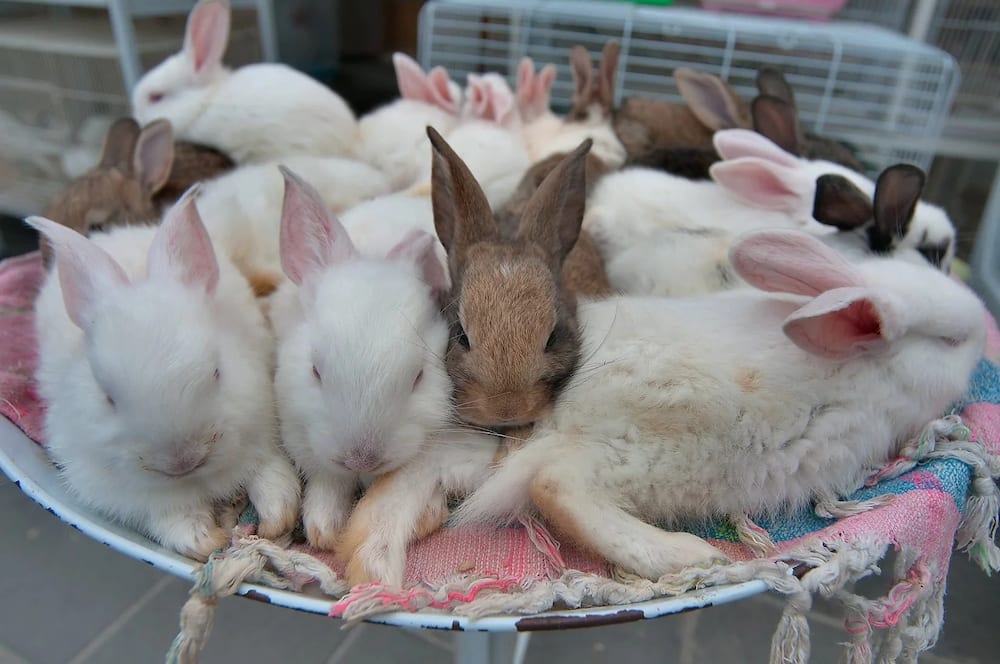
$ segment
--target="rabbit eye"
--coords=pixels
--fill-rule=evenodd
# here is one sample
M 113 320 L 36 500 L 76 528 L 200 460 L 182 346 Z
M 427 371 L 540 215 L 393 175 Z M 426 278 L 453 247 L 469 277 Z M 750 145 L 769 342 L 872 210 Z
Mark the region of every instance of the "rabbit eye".
M 470 342 L 466 333 L 463 327 L 459 323 L 458 328 L 458 332 L 455 338 L 458 344 L 466 350 L 470 350 Z
M 108 404 L 112 409 L 116 409 L 116 405 L 115 402 L 110 395 L 105 394 L 105 397 Z
M 216 368 L 213 375 L 214 380 L 217 382 L 220 380 L 221 374 L 220 369 Z
M 420 382 L 423 376 L 423 370 L 421 369 L 417 374 L 413 382 L 413 389 L 415 390 L 418 385 Z
M 312 373 L 317 382 L 322 382 L 321 376 L 316 366 L 314 364 L 312 367 Z
M 157 103 L 163 99 L 164 94 L 159 92 L 153 92 L 148 95 L 149 102 L 153 104 Z
M 549 336 L 546 343 L 545 350 L 547 352 L 551 352 L 557 341 L 557 336 L 554 330 Z

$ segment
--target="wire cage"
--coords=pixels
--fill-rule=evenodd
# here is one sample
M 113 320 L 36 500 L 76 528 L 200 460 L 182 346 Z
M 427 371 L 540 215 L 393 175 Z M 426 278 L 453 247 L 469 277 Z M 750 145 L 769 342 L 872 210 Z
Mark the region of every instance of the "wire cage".
M 561 71 L 553 90 L 553 106 L 567 108 L 572 86 L 567 60 L 570 47 L 580 43 L 596 54 L 607 39 L 619 39 L 621 50 L 616 93 L 618 99 L 631 95 L 681 101 L 672 80 L 672 70 L 683 65 L 718 74 L 748 98 L 755 94 L 754 79 L 759 68 L 765 65 L 781 68 L 794 88 L 802 122 L 807 129 L 852 143 L 872 173 L 900 160 L 928 168 L 960 79 L 955 59 L 941 50 L 877 26 L 844 22 L 812 23 L 784 19 L 712 13 L 689 8 L 655 8 L 615 2 L 512 0 L 502 4 L 481 0 L 432 0 L 422 10 L 420 24 L 420 58 L 425 66 L 443 65 L 459 80 L 472 71 L 495 70 L 513 77 L 520 58 L 527 55 L 542 63 L 555 62 Z
M 107 15 L 102 12 L 43 13 L 31 12 L 0 20 L 0 210 L 9 214 L 25 215 L 40 212 L 67 181 L 95 165 L 107 128 L 114 119 L 129 114 L 129 99 L 119 62 L 119 53 Z M 180 49 L 183 38 L 185 16 L 135 20 L 136 41 L 141 63 L 146 70 Z M 251 11 L 245 18 L 235 14 L 226 62 L 237 64 L 260 60 L 259 34 Z

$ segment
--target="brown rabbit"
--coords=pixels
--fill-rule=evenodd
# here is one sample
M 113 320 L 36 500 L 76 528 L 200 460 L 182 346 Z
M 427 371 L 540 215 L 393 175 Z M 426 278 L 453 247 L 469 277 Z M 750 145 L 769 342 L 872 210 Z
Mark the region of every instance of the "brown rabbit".
M 211 148 L 175 141 L 170 123 L 165 120 L 157 120 L 142 128 L 131 118 L 121 118 L 112 124 L 106 136 L 100 160 L 95 167 L 72 182 L 50 202 L 43 215 L 66 226 L 83 233 L 131 223 L 145 222 L 159 218 L 162 209 L 174 202 L 195 182 L 217 176 L 231 169 L 232 161 Z M 48 267 L 51 260 L 51 251 L 47 240 L 42 236 L 40 243 L 43 264 Z
M 810 159 L 819 159 L 835 162 L 859 172 L 864 171 L 864 166 L 848 147 L 839 141 L 803 131 L 798 120 L 798 113 L 793 90 L 779 70 L 765 67 L 759 70 L 756 82 L 760 94 L 753 100 L 752 107 L 753 129 L 770 139 L 789 153 Z
M 444 359 L 455 386 L 456 410 L 460 419 L 479 426 L 506 430 L 529 425 L 548 413 L 553 401 L 575 370 L 579 356 L 579 332 L 577 328 L 575 299 L 563 286 L 561 273 L 564 260 L 578 239 L 586 197 L 585 160 L 592 143 L 588 139 L 551 171 L 525 205 L 515 233 L 510 236 L 496 223 L 484 193 L 463 161 L 433 128 L 427 128 L 433 149 L 432 201 L 436 234 L 447 252 L 452 288 L 449 303 L 444 309 L 453 333 Z
M 685 68 L 677 68 L 673 74 L 684 104 L 635 97 L 625 98 L 615 115 L 615 129 L 631 160 L 659 151 L 679 148 L 712 151 L 712 134 L 719 129 L 751 127 L 750 108 L 727 83 L 714 75 Z

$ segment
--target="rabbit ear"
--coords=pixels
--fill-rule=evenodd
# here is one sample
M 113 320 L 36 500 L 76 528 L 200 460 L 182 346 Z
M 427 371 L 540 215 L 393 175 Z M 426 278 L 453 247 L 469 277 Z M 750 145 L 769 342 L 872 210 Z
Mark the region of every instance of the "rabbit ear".
M 681 95 L 688 107 L 702 125 L 713 131 L 741 126 L 739 103 L 735 92 L 717 76 L 684 68 L 677 68 L 674 73 L 676 84 Z
M 501 126 L 509 126 L 518 119 L 517 111 L 514 94 L 505 81 L 487 81 L 487 88 L 489 95 L 488 115 L 490 120 Z
M 900 309 L 889 299 L 867 288 L 847 287 L 824 292 L 789 316 L 783 326 L 784 333 L 799 347 L 813 354 L 832 359 L 846 360 L 863 354 L 881 351 L 905 332 Z
M 54 249 L 56 263 L 65 307 L 68 315 L 75 325 L 84 330 L 89 326 L 93 307 L 111 287 L 128 284 L 129 280 L 121 266 L 104 250 L 77 232 L 44 217 L 28 217 L 26 222 L 46 237 Z
M 166 183 L 170 175 L 174 158 L 174 137 L 172 127 L 169 121 L 164 119 L 160 119 L 151 123 L 142 129 L 136 142 L 133 158 L 133 172 L 146 191 L 152 194 L 158 192 Z
M 751 106 L 754 130 L 770 140 L 783 150 L 794 155 L 801 155 L 802 135 L 797 116 L 797 112 L 794 106 L 778 98 L 767 95 L 761 95 L 754 99 Z
M 756 80 L 756 84 L 760 95 L 772 96 L 781 100 L 796 108 L 794 92 L 781 71 L 774 68 L 766 67 L 759 70 Z
M 402 98 L 430 103 L 434 103 L 432 92 L 425 73 L 416 61 L 404 53 L 396 52 L 392 57 L 397 80 L 397 84 Z
M 785 151 L 768 138 L 752 130 L 735 128 L 716 131 L 713 136 L 713 144 L 720 156 L 725 160 L 735 159 L 743 157 L 754 157 L 767 160 L 777 164 L 789 167 L 795 167 L 799 166 L 799 159 Z
M 593 64 L 590 54 L 584 46 L 578 44 L 572 48 L 570 56 L 571 69 L 574 83 L 574 92 L 572 98 L 572 109 L 575 114 L 586 115 L 591 102 L 593 74 Z
M 524 110 L 531 107 L 534 95 L 534 87 L 535 73 L 533 60 L 526 55 L 521 61 L 518 68 L 516 89 L 516 93 L 519 106 Z
M 844 230 L 850 230 L 863 225 L 872 219 L 873 213 L 871 198 L 843 175 L 827 174 L 817 178 L 812 217 L 822 223 Z
M 913 219 L 925 181 L 925 173 L 917 167 L 907 164 L 898 164 L 887 168 L 880 174 L 876 184 L 874 199 L 874 226 L 869 234 L 870 247 L 876 251 L 887 251 L 895 241 L 905 236 Z
M 191 11 L 187 21 L 184 45 L 184 51 L 191 59 L 196 75 L 213 69 L 219 66 L 227 46 L 230 26 L 230 8 L 227 0 L 200 0 Z
M 437 66 L 428 73 L 428 80 L 432 102 L 444 110 L 452 114 L 458 114 L 461 106 L 461 93 L 457 86 L 452 82 L 445 67 Z
M 807 211 L 813 202 L 813 181 L 806 178 L 797 171 L 759 158 L 748 157 L 713 163 L 709 169 L 710 177 L 728 192 L 748 204 L 758 208 L 794 213 L 805 208 Z
M 486 81 L 482 76 L 471 73 L 467 75 L 466 102 L 470 115 L 476 118 L 487 119 L 490 112 L 490 91 Z
M 557 76 L 557 69 L 555 65 L 550 63 L 544 66 L 535 78 L 533 88 L 533 99 L 536 112 L 540 113 L 550 109 L 551 89 L 553 84 Z
M 583 217 L 586 197 L 586 169 L 587 157 L 593 142 L 589 137 L 558 164 L 544 179 L 525 206 L 518 230 L 518 237 L 530 240 L 543 248 L 548 254 L 554 270 L 559 266 L 577 242 Z
M 763 230 L 744 234 L 737 239 L 730 252 L 730 262 L 739 275 L 756 288 L 767 291 L 813 296 L 835 288 L 860 287 L 863 283 L 856 269 L 835 251 L 810 234 L 791 230 Z
M 600 63 L 598 85 L 599 100 L 606 117 L 610 117 L 614 111 L 615 103 L 615 82 L 618 66 L 620 51 L 620 46 L 617 41 L 611 40 L 606 43 L 602 51 L 602 59 Z
M 450 265 L 454 268 L 464 257 L 464 253 L 473 243 L 494 239 L 497 235 L 497 230 L 487 198 L 468 167 L 433 127 L 428 127 L 427 131 L 433 150 L 432 173 L 432 204 L 435 227 L 438 237 L 448 254 Z
M 198 212 L 195 202 L 200 186 L 195 184 L 168 211 L 151 244 L 148 255 L 148 274 L 152 277 L 166 277 L 179 280 L 189 286 L 202 289 L 206 294 L 213 295 L 218 282 L 219 268 L 211 240 Z
M 536 75 L 534 69 L 534 63 L 530 57 L 523 58 L 519 67 L 516 97 L 519 110 L 524 120 L 534 119 L 549 109 L 551 88 L 556 76 L 556 67 L 551 64 L 547 65 Z
M 279 250 L 282 269 L 292 282 L 300 286 L 309 278 L 329 266 L 355 258 L 358 254 L 345 228 L 325 206 L 315 188 L 282 164 L 279 169 L 284 179 L 284 195 L 279 234 Z
M 432 290 L 435 295 L 439 296 L 450 289 L 450 281 L 445 267 L 442 263 L 436 251 L 437 239 L 432 235 L 420 229 L 413 229 L 387 253 L 387 258 L 393 260 L 409 260 L 416 264 L 423 280 Z
M 99 167 L 103 169 L 114 168 L 125 174 L 131 173 L 132 157 L 140 131 L 138 123 L 131 118 L 119 118 L 110 127 L 105 137 L 100 160 Z

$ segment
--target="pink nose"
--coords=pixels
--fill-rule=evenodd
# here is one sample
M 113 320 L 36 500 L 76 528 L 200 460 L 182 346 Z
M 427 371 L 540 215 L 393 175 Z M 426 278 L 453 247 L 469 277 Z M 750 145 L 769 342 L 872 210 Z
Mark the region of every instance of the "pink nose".
M 349 469 L 356 472 L 371 472 L 380 466 L 382 461 L 379 455 L 371 449 L 363 448 L 354 448 L 344 460 L 344 465 Z

